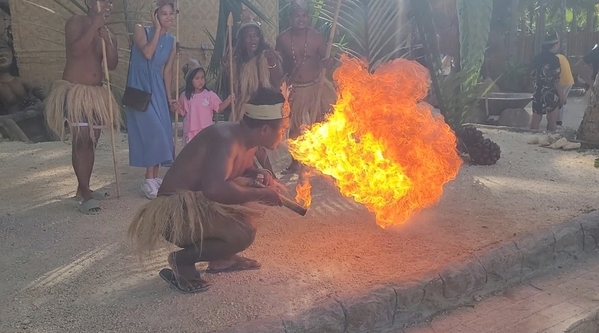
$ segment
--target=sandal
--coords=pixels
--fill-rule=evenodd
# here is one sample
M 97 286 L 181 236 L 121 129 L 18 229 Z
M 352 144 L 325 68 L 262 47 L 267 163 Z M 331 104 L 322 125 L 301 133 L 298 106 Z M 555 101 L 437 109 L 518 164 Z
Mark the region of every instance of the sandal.
M 166 268 L 159 271 L 159 276 L 167 282 L 171 287 L 171 288 L 175 289 L 180 292 L 186 294 L 192 294 L 207 291 L 209 288 L 209 284 L 202 280 L 204 284 L 192 290 L 185 290 L 181 289 L 177 281 L 177 279 L 174 273 L 171 269 Z M 183 279 L 182 276 L 178 278 Z
M 95 215 L 100 213 L 101 209 L 99 203 L 93 198 L 79 204 L 78 210 L 84 214 L 89 215 Z

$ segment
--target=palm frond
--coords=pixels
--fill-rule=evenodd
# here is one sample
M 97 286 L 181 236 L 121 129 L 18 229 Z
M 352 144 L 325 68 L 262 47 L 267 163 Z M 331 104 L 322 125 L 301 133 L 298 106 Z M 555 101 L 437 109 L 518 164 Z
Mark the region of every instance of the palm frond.
M 398 57 L 405 40 L 401 35 L 407 35 L 407 28 L 409 23 L 400 24 L 403 20 L 401 16 L 402 10 L 400 2 L 393 0 L 357 0 L 342 2 L 337 23 L 340 35 L 345 36 L 346 48 L 352 51 L 348 52 L 366 61 L 370 71 L 374 71 L 376 67 L 394 57 Z M 333 21 L 333 12 L 329 6 L 323 6 L 320 17 L 329 22 Z

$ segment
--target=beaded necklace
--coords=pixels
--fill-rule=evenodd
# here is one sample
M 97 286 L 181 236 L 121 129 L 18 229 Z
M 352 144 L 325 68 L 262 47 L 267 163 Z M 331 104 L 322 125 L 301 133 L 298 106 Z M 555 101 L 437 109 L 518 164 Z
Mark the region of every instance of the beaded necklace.
M 294 72 L 298 71 L 305 63 L 307 56 L 307 48 L 308 40 L 307 42 L 308 36 L 308 30 L 306 27 L 306 33 L 304 47 L 304 53 L 303 57 L 302 62 L 298 67 L 298 65 L 293 39 L 293 32 L 291 35 L 291 45 L 292 55 L 295 66 Z

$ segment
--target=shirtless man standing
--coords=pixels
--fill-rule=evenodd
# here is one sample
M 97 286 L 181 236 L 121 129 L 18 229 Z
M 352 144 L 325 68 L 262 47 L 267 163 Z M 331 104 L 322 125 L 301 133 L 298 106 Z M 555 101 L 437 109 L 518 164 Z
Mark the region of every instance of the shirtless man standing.
M 256 169 L 253 162 L 258 146 L 273 150 L 279 145 L 289 126 L 289 113 L 283 106 L 285 99 L 279 91 L 261 87 L 245 105 L 243 118 L 238 122 L 221 122 L 205 128 L 185 146 L 167 172 L 156 198 L 146 204 L 138 211 L 129 227 L 127 237 L 132 240 L 138 253 L 146 253 L 154 249 L 159 239 L 163 238 L 183 249 L 168 255 L 168 262 L 172 269 L 163 269 L 160 274 L 171 286 L 184 293 L 193 293 L 207 290 L 209 285 L 200 275 L 195 266 L 196 262 L 210 262 L 206 273 L 215 273 L 257 269 L 261 267 L 257 261 L 236 255 L 250 246 L 254 240 L 256 231 L 251 221 L 264 210 L 251 202 L 258 202 L 269 205 L 282 205 L 277 189 L 278 185 L 270 172 L 265 169 Z
M 300 133 L 301 125 L 311 125 L 310 115 L 314 112 L 317 116 L 317 120 L 321 120 L 336 101 L 336 94 L 334 84 L 327 79 L 321 85 L 319 81 L 320 73 L 322 68 L 330 68 L 335 63 L 333 58 L 325 59 L 327 43 L 324 37 L 317 31 L 309 26 L 310 19 L 309 6 L 305 0 L 292 0 L 290 7 L 290 18 L 292 26 L 277 37 L 275 49 L 281 54 L 286 81 L 289 88 L 289 99 L 291 110 L 291 120 L 289 138 L 296 138 Z M 299 161 L 293 160 L 290 166 L 283 171 L 283 173 L 294 173 L 299 171 Z M 324 89 L 320 101 L 316 101 L 318 89 Z
M 102 40 L 106 42 L 108 68 L 113 71 L 118 65 L 117 42 L 105 25 L 105 20 L 111 14 L 112 0 L 85 0 L 88 11 L 87 15 L 74 15 L 65 24 L 66 65 L 61 80 L 55 82 L 46 102 L 46 118 L 50 129 L 63 139 L 65 132 L 65 120 L 70 127 L 72 146 L 72 163 L 78 182 L 76 197 L 80 200 L 79 210 L 86 214 L 96 214 L 101 210 L 97 200 L 107 197 L 107 193 L 92 192 L 89 185 L 94 163 L 96 144 L 102 128 L 110 125 L 111 118 L 116 129 L 120 124 L 119 109 L 114 100 L 103 85 L 103 63 Z M 115 103 L 110 116 L 109 103 Z M 98 12 L 98 2 L 101 8 Z

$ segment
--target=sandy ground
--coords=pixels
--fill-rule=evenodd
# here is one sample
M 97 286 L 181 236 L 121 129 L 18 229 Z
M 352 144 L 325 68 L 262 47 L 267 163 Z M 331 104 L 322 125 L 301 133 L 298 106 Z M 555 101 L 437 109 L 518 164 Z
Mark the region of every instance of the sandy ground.
M 334 187 L 323 182 L 315 182 L 313 207 L 304 218 L 281 208 L 273 208 L 260 223 L 256 243 L 244 254 L 262 261 L 263 267 L 258 271 L 206 276 L 214 284 L 208 292 L 194 295 L 182 295 L 171 290 L 156 273 L 166 265 L 166 248 L 142 263 L 134 258 L 124 239 L 124 233 L 135 210 L 145 202 L 140 190 L 142 171 L 128 167 L 126 137 L 122 134 L 118 139 L 122 197 L 102 201 L 103 213 L 97 216 L 84 216 L 77 211 L 73 197 L 76 184 L 70 165 L 70 147 L 62 143 L 27 144 L 11 142 L 0 142 L 0 213 L 0 294 L 0 332 L 207 332 L 239 323 L 272 315 L 293 314 L 331 296 L 340 297 L 350 296 L 386 282 L 416 277 L 447 262 L 487 249 L 494 244 L 599 208 L 599 171 L 592 165 L 599 152 L 566 152 L 526 145 L 527 134 L 488 130 L 484 133 L 502 147 L 502 157 L 496 165 L 487 167 L 465 165 L 456 180 L 446 185 L 444 195 L 438 205 L 425 210 L 406 224 L 383 230 L 376 226 L 372 215 L 360 206 L 340 196 Z M 104 137 L 99 146 L 93 185 L 115 194 L 109 138 Z M 581 106 L 567 118 L 581 116 Z

